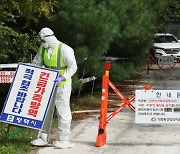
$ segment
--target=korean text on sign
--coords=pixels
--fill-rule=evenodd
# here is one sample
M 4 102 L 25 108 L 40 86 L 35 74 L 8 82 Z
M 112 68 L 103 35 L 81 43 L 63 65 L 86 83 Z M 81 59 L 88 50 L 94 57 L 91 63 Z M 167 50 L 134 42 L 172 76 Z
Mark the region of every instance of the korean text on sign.
M 56 86 L 54 80 L 59 76 L 59 72 L 55 70 L 51 70 L 46 68 L 43 68 L 27 64 L 19 64 L 16 71 L 14 75 L 14 78 L 9 91 L 0 117 L 0 121 L 13 124 L 16 125 L 27 127 L 35 129 L 40 129 L 42 128 L 47 111 Z
M 180 90 L 136 90 L 136 108 L 135 119 L 136 123 L 179 123 L 180 121 Z

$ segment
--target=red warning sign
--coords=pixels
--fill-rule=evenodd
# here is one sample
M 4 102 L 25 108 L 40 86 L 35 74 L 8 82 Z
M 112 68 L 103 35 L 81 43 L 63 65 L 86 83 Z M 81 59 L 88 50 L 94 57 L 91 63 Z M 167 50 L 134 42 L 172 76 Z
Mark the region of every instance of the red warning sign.
M 11 83 L 15 73 L 15 71 L 0 71 L 0 83 Z

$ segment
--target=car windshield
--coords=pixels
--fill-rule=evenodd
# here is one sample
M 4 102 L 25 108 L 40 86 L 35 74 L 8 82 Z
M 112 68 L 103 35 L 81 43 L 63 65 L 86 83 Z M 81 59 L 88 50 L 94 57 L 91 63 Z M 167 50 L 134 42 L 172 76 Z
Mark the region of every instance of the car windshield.
M 154 38 L 154 42 L 157 43 L 177 43 L 178 41 L 172 36 L 165 35 L 161 36 L 157 36 Z

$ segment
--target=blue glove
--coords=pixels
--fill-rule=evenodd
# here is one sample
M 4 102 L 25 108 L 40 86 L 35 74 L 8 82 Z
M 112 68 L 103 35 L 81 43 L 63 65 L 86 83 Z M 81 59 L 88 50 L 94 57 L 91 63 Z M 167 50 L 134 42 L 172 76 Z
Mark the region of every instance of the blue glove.
M 61 81 L 65 81 L 67 79 L 63 76 L 59 77 L 55 80 L 54 81 L 56 85 L 57 87 L 58 85 Z

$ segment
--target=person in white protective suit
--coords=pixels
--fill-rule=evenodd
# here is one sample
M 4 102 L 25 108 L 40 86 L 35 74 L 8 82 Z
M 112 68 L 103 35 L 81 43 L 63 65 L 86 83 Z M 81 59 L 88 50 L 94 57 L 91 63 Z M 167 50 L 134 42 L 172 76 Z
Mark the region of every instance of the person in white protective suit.
M 67 45 L 61 42 L 55 37 L 54 33 L 51 29 L 47 28 L 42 28 L 39 34 L 42 43 L 40 47 L 38 52 L 32 62 L 32 64 L 34 64 L 38 66 L 44 66 L 53 69 L 59 70 L 60 74 L 59 79 L 58 77 L 55 81 L 57 86 L 58 86 L 55 100 L 55 104 L 57 111 L 58 118 L 58 122 L 59 140 L 52 144 L 56 148 L 68 148 L 72 147 L 72 144 L 70 144 L 69 139 L 71 122 L 72 118 L 70 107 L 71 84 L 71 78 L 75 73 L 77 71 L 77 67 L 76 60 L 75 58 L 73 49 Z M 39 132 L 37 139 L 31 141 L 31 144 L 35 146 L 44 146 L 48 144 L 49 140 L 49 135 L 51 124 L 52 123 L 50 123 L 47 128 Z M 48 121 L 48 112 L 46 117 L 45 121 Z

